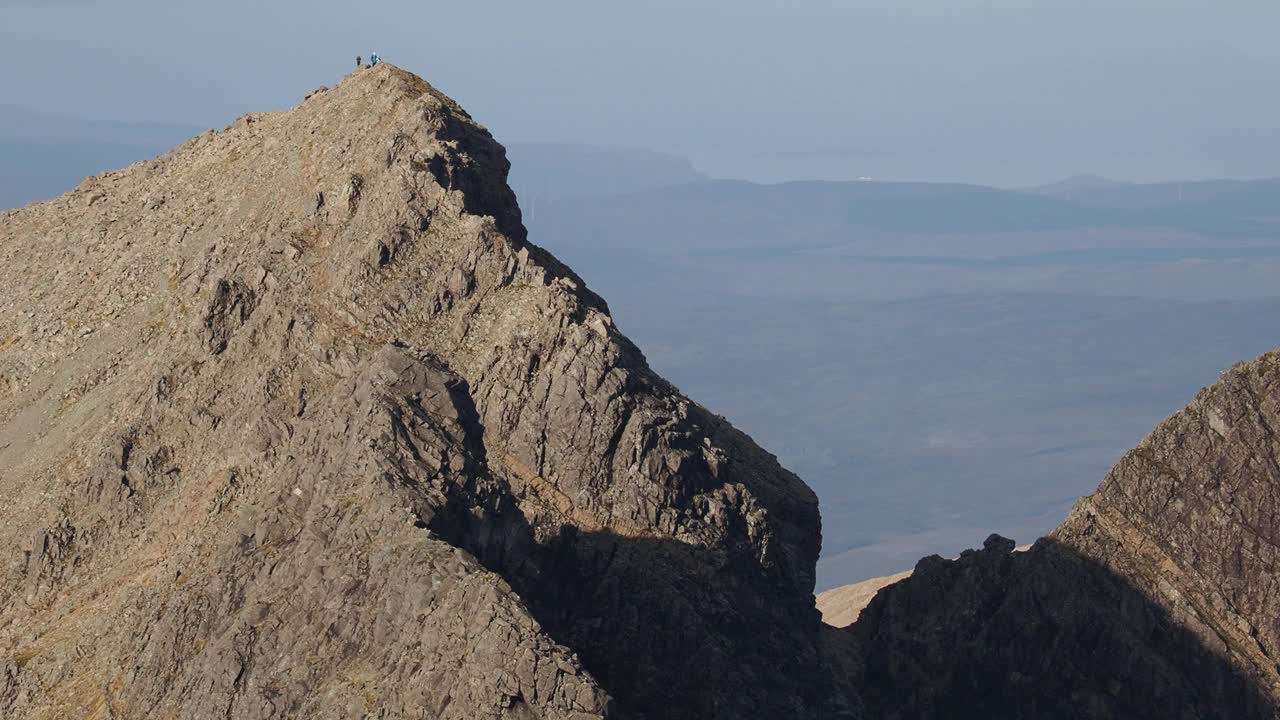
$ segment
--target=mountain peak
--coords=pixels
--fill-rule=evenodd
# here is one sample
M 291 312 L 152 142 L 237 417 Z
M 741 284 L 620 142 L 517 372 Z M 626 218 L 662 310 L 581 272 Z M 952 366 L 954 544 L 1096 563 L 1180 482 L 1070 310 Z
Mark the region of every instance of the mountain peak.
M 0 673 L 0 715 L 92 716 L 98 706 L 139 708 L 184 717 L 378 714 L 451 718 L 736 717 L 752 715 L 852 717 L 855 707 L 822 666 L 812 594 L 820 536 L 816 497 L 769 454 L 656 375 L 577 276 L 526 238 L 502 146 L 452 101 L 409 72 L 383 65 L 355 72 L 288 111 L 245 115 L 220 132 L 203 133 L 157 159 L 88 179 L 68 195 L 0 216 L 0 466 L 0 540 L 23 551 L 0 570 L 0 648 L 16 659 Z
M 288 111 L 245 115 L 222 131 L 201 134 L 159 158 L 90 178 L 66 195 L 0 217 L 0 545 L 15 549 L 0 561 L 0 717 L 413 717 L 513 719 L 816 717 L 986 717 L 1268 717 L 1274 714 L 1280 637 L 1273 581 L 1280 371 L 1274 355 L 1234 370 L 1130 453 L 1054 535 L 1019 553 L 999 536 L 951 561 L 935 555 L 877 594 L 849 629 L 823 628 L 812 596 L 821 529 L 816 496 L 752 440 L 655 374 L 580 278 L 527 239 L 502 146 L 453 102 L 413 74 L 384 65 L 355 72 Z

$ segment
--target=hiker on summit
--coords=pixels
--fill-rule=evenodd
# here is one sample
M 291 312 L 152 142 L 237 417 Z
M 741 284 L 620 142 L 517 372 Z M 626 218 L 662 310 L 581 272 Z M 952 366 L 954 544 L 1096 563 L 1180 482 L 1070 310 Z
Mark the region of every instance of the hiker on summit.
M 371 66 L 376 66 L 382 61 L 378 54 L 375 52 L 370 56 Z
M 355 62 L 357 68 L 360 68 L 362 65 L 362 57 L 358 55 Z

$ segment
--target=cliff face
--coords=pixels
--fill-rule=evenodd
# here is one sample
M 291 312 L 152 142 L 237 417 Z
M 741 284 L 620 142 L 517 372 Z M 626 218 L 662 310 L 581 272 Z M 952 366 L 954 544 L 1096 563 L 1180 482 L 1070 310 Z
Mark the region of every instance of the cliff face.
M 819 620 L 811 598 L 820 524 L 813 493 L 753 442 L 655 376 L 579 278 L 525 238 L 501 146 L 455 104 L 416 77 L 386 65 L 356 73 L 288 112 L 244 116 L 223 132 L 203 134 L 155 161 L 92 178 L 63 198 L 0 215 L 0 524 L 5 553 L 0 571 L 0 717 L 285 717 L 582 718 L 593 717 L 856 717 L 859 708 L 829 677 L 817 648 Z
M 923 559 L 910 578 L 881 592 L 843 637 L 854 659 L 852 668 L 871 714 L 878 717 L 1071 718 L 1273 718 L 1280 706 L 1280 609 L 1277 605 L 1277 549 L 1280 545 L 1280 355 L 1273 353 L 1234 368 L 1158 428 L 1116 465 L 1094 495 L 1082 499 L 1063 524 L 1026 553 L 1010 553 L 1012 542 L 993 537 L 984 549 L 950 562 L 936 557 Z
M 1217 384 L 1202 390 L 1189 405 L 1158 427 L 1113 468 L 1094 495 L 1082 499 L 1052 537 L 1131 581 L 1216 654 L 1222 656 L 1253 679 L 1274 702 L 1280 704 L 1280 433 L 1280 353 L 1272 352 L 1226 371 Z

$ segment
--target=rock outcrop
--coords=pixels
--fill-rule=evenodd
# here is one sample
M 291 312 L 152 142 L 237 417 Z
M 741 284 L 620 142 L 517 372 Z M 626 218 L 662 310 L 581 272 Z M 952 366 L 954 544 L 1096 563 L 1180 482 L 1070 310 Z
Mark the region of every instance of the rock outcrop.
M 0 540 L 9 549 L 0 568 L 0 715 L 4 717 L 325 718 L 860 717 L 859 706 L 823 661 L 812 591 L 820 523 L 813 492 L 746 437 L 656 376 L 579 277 L 526 239 L 502 147 L 453 102 L 409 73 L 381 64 L 314 93 L 289 112 L 245 115 L 224 131 L 197 136 L 162 158 L 93 178 L 60 199 L 0 214 Z
M 1059 542 L 1129 580 L 1211 650 L 1242 670 L 1280 707 L 1280 434 L 1280 353 L 1272 352 L 1227 370 L 1218 383 L 1201 391 L 1188 406 L 1163 423 L 1115 466 L 1094 495 L 1082 499 L 1052 536 Z
M 870 604 L 844 637 L 854 659 L 851 668 L 871 716 L 889 718 L 1273 718 L 1280 714 L 1280 595 L 1277 591 L 1280 522 L 1280 354 L 1272 353 L 1233 368 L 1124 456 L 1093 495 L 1082 499 L 1059 529 L 1024 553 L 1012 553 L 1013 542 L 993 536 L 984 549 L 951 561 L 935 557 L 922 560 L 909 579 L 886 588 Z

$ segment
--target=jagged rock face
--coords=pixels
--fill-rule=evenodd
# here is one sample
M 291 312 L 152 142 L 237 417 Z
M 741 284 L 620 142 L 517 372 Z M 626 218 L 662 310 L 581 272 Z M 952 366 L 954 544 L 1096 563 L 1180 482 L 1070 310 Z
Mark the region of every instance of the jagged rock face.
M 1226 371 L 1218 383 L 1201 391 L 1187 407 L 1160 425 L 1114 467 L 1094 495 L 1082 499 L 1052 536 L 1127 578 L 1197 636 L 1205 646 L 1243 670 L 1280 708 L 1280 433 L 1280 353 L 1271 352 Z
M 0 215 L 0 541 L 8 548 L 0 575 L 0 717 L 363 717 L 499 718 L 859 716 L 857 704 L 831 679 L 819 653 L 812 575 L 820 541 L 816 499 L 803 483 L 745 437 L 656 377 L 578 277 L 525 239 L 502 148 L 451 101 L 408 73 L 384 65 L 359 72 L 286 113 L 245 116 L 221 133 L 200 135 L 163 158 L 91 179 L 63 198 Z
M 985 549 L 950 562 L 936 557 L 923 560 L 908 579 L 882 590 L 844 636 L 854 675 L 871 716 L 890 718 L 1273 718 L 1280 714 L 1278 563 L 1280 500 L 1280 355 L 1273 353 L 1236 367 L 1159 427 L 1115 466 L 1095 494 L 1081 500 L 1064 523 L 1027 553 L 1009 553 L 1013 542 L 992 538 Z

